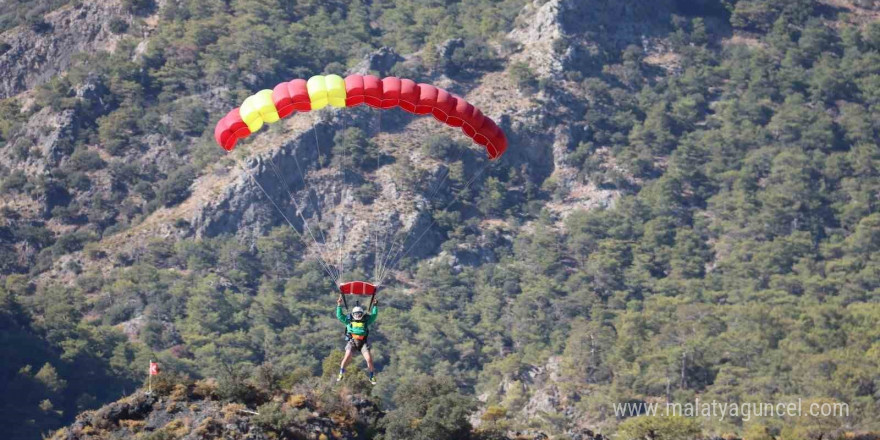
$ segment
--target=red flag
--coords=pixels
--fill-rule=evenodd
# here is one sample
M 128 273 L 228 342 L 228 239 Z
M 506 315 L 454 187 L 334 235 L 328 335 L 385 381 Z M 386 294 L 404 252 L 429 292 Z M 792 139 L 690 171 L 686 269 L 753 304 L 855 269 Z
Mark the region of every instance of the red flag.
M 159 373 L 159 368 L 158 363 L 152 362 L 150 362 L 149 373 L 151 376 L 154 375 L 158 375 Z

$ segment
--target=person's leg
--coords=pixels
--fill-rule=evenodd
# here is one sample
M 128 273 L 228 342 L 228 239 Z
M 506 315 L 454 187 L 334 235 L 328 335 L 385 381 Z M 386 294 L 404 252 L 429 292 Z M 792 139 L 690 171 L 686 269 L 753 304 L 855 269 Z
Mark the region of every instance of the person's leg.
M 377 383 L 374 376 L 374 367 L 370 351 L 369 346 L 365 344 L 361 351 L 367 363 L 368 367 L 368 375 L 370 383 L 374 385 Z
M 365 345 L 363 349 L 362 348 L 362 353 L 367 363 L 369 372 L 372 373 L 374 372 L 374 367 L 369 347 Z
M 340 365 L 340 369 L 339 373 L 337 377 L 337 382 L 342 380 L 345 371 L 345 367 L 352 356 L 352 348 L 350 343 L 346 345 L 345 355 L 342 360 Z
M 346 349 L 345 354 L 341 362 L 340 369 L 344 371 L 344 369 L 347 364 L 350 360 L 352 356 L 352 350 L 350 345 L 346 347 Z

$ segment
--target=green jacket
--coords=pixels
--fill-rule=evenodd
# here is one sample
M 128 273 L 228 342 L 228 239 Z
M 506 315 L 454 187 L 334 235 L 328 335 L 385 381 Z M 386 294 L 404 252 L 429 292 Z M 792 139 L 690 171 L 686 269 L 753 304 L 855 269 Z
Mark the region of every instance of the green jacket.
M 343 306 L 337 306 L 336 311 L 336 316 L 339 321 L 346 325 L 346 329 L 347 333 L 359 335 L 366 335 L 368 332 L 368 327 L 376 321 L 378 310 L 378 308 L 375 304 L 371 309 L 369 314 L 366 315 L 366 319 L 359 322 L 351 319 L 343 313 Z

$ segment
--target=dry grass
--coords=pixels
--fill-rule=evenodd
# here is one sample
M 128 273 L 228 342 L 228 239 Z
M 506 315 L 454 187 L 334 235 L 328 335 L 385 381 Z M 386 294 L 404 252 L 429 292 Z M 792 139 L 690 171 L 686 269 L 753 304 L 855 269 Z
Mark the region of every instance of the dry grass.
M 187 401 L 188 399 L 188 387 L 183 384 L 176 384 L 171 392 L 169 396 L 169 404 L 176 402 Z
M 225 404 L 221 409 L 221 413 L 223 414 L 225 424 L 234 422 L 237 418 L 240 411 L 247 408 L 244 405 L 235 403 Z
M 142 420 L 120 420 L 119 422 L 120 426 L 134 433 L 141 431 L 146 424 L 146 421 Z
M 293 408 L 303 408 L 306 404 L 308 400 L 307 396 L 303 394 L 297 394 L 289 396 L 286 402 L 287 405 Z
M 212 378 L 197 380 L 194 384 L 192 392 L 194 396 L 209 400 L 215 398 L 218 386 L 216 379 Z
M 672 69 L 680 66 L 681 56 L 673 52 L 663 52 L 661 53 L 651 54 L 643 59 L 644 63 L 666 69 Z
M 170 422 L 161 428 L 161 432 L 162 431 L 169 434 L 175 438 L 181 438 L 190 433 L 190 429 L 188 425 L 188 420 L 180 419 L 175 419 Z
M 736 34 L 731 37 L 727 39 L 722 43 L 725 45 L 730 45 L 734 46 L 738 45 L 742 45 L 746 46 L 750 48 L 757 48 L 765 46 L 758 38 L 741 34 Z

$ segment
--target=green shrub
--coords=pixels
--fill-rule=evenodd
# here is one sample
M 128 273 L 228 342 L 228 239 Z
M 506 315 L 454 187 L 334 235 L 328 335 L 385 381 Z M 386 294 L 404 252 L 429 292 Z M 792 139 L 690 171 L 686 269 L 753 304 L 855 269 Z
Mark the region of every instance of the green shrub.
M 465 147 L 450 137 L 445 135 L 440 135 L 438 136 L 432 136 L 431 138 L 425 146 L 427 155 L 438 160 L 451 161 L 460 158 Z
M 692 418 L 678 417 L 640 416 L 627 419 L 620 424 L 618 428 L 618 436 L 624 440 L 638 440 L 648 438 L 659 440 L 689 440 L 700 437 L 701 433 L 701 429 L 698 421 Z
M 451 66 L 455 71 L 476 70 L 484 70 L 492 68 L 497 65 L 496 57 L 494 52 L 484 41 L 476 39 L 467 39 L 462 46 L 457 47 L 453 50 L 450 58 Z
M 120 18 L 115 17 L 108 23 L 108 28 L 112 33 L 117 34 L 121 34 L 127 31 L 129 25 L 126 21 Z
M 379 186 L 375 183 L 371 181 L 368 181 L 354 189 L 353 194 L 356 199 L 365 205 L 370 204 L 375 200 L 379 193 Z
M 52 25 L 45 20 L 41 15 L 36 14 L 32 14 L 27 16 L 26 23 L 30 29 L 39 34 L 48 32 L 52 29 Z
M 190 166 L 186 166 L 171 173 L 168 178 L 160 183 L 158 189 L 156 196 L 158 201 L 164 206 L 169 207 L 178 204 L 190 196 L 190 188 L 195 178 L 195 172 Z
M 67 175 L 65 179 L 65 182 L 68 188 L 78 190 L 83 192 L 88 191 L 91 187 L 91 180 L 85 173 L 79 172 L 74 172 Z
M 372 169 L 376 167 L 380 157 L 380 153 L 378 147 L 360 128 L 354 127 L 336 133 L 334 137 L 333 156 L 333 162 L 334 166 L 350 169 L 365 170 Z
M 23 171 L 19 170 L 14 170 L 5 178 L 0 186 L 0 191 L 7 192 L 22 192 L 28 182 L 27 177 Z
M 113 155 L 122 155 L 130 148 L 136 145 L 135 136 L 140 134 L 140 130 L 138 124 L 138 112 L 131 108 L 121 108 L 109 114 L 98 119 L 98 137 L 104 147 Z
M 293 415 L 289 412 L 284 410 L 281 403 L 277 402 L 270 402 L 258 407 L 256 411 L 260 414 L 253 417 L 253 423 L 258 426 L 270 432 L 279 434 L 284 433 L 286 429 L 294 420 Z
M 511 65 L 509 72 L 510 77 L 521 91 L 530 92 L 534 92 L 537 88 L 538 83 L 536 74 L 533 71 L 526 63 L 518 62 Z
M 154 9 L 156 5 L 154 0 L 123 0 L 122 3 L 123 8 L 129 12 L 140 15 L 148 13 Z
M 76 149 L 67 162 L 67 168 L 73 171 L 88 172 L 102 169 L 106 166 L 106 162 L 101 157 L 99 153 L 86 149 Z
M 198 101 L 180 106 L 172 113 L 172 123 L 173 127 L 187 135 L 192 136 L 199 136 L 205 129 L 208 122 L 208 114 L 204 107 Z

